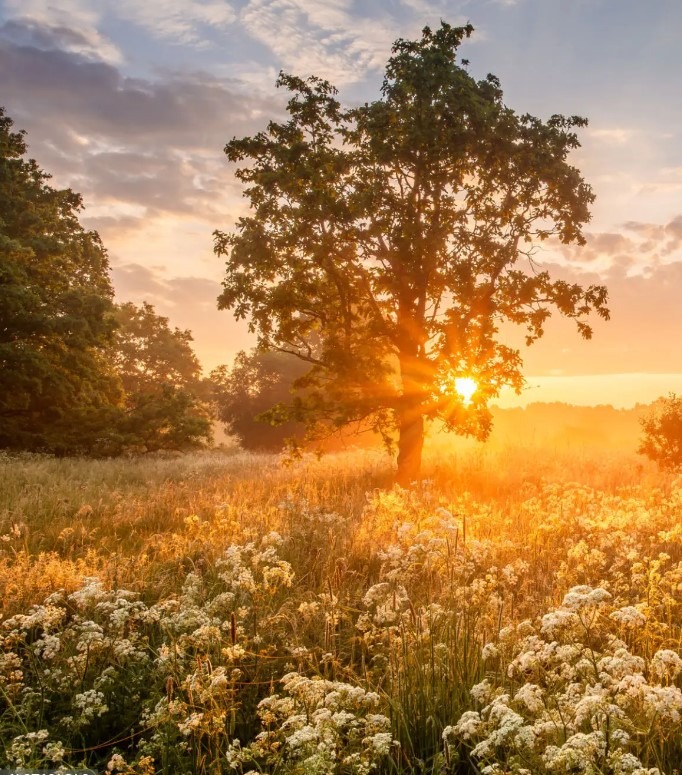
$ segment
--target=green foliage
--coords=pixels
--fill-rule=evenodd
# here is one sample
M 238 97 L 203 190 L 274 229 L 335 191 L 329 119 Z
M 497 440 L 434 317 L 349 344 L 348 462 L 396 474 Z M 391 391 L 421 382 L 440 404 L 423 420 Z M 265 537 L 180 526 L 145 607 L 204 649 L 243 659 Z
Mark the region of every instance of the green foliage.
M 160 385 L 170 385 L 196 391 L 200 388 L 201 366 L 191 347 L 192 337 L 190 330 L 170 329 L 168 318 L 156 314 L 151 304 L 144 302 L 138 307 L 130 302 L 116 306 L 115 318 L 119 327 L 116 333 L 116 351 L 113 360 L 127 394 L 152 393 L 158 391 Z
M 200 447 L 211 438 L 211 423 L 207 388 L 201 378 L 201 366 L 191 347 L 192 337 L 188 330 L 171 329 L 167 318 L 156 314 L 152 305 L 145 302 L 140 308 L 129 302 L 118 306 L 114 315 L 118 324 L 112 358 L 125 392 L 123 407 L 111 421 L 109 431 L 100 443 L 99 454 L 117 454 L 124 450 L 139 451 L 179 450 Z
M 79 195 L 69 190 L 56 190 L 47 183 L 49 176 L 32 160 L 25 160 L 26 148 L 22 133 L 12 132 L 12 121 L 0 109 L 0 447 L 62 454 L 110 455 L 129 450 L 151 451 L 199 446 L 212 435 L 198 360 L 190 347 L 191 333 L 170 328 L 167 319 L 156 315 L 151 305 L 114 307 L 107 255 L 97 233 L 83 230 L 77 219 L 83 204 Z
M 324 80 L 281 74 L 277 85 L 290 91 L 288 122 L 270 122 L 266 131 L 227 143 L 226 152 L 251 203 L 250 214 L 240 218 L 233 233 L 215 232 L 215 251 L 228 259 L 220 306 L 249 321 L 261 347 L 294 354 L 309 365 L 306 420 L 340 424 L 369 419 L 379 428 L 400 427 L 399 464 L 406 462 L 409 476 L 419 471 L 424 416 L 441 416 L 451 429 L 483 438 L 490 430 L 488 402 L 506 385 L 519 390 L 523 384 L 521 353 L 500 341 L 500 326 L 507 321 L 525 328 L 528 345 L 541 336 L 552 310 L 575 321 L 582 336 L 590 338 L 589 314 L 608 318 L 605 287 L 583 287 L 552 278 L 532 264 L 533 245 L 552 238 L 564 243 L 584 243 L 582 232 L 594 195 L 567 157 L 579 145 L 575 130 L 587 124 L 581 117 L 552 116 L 547 122 L 506 108 L 498 79 L 491 75 L 478 82 L 457 61 L 457 48 L 474 29 L 442 25 L 435 33 L 425 27 L 420 41 L 397 40 L 386 70 L 381 99 L 351 110 L 342 109 L 333 86 Z M 480 386 L 468 410 L 448 386 L 457 375 L 474 376 Z M 310 341 L 323 343 L 315 352 Z
M 0 447 L 68 452 L 74 449 L 76 427 L 117 403 L 120 397 L 120 384 L 105 355 L 113 337 L 112 294 L 107 255 L 96 232 L 84 231 L 77 219 L 82 206 L 81 197 L 69 189 L 59 190 L 48 185 L 49 176 L 33 160 L 24 158 L 27 150 L 22 132 L 12 132 L 12 121 L 0 108 Z
M 682 468 L 682 399 L 672 392 L 668 397 L 659 399 L 650 415 L 641 419 L 643 435 L 638 451 L 659 465 L 662 469 L 675 470 Z
M 252 450 L 281 450 L 287 439 L 303 437 L 304 425 L 284 418 L 278 423 L 278 414 L 282 405 L 292 401 L 292 391 L 294 384 L 307 370 L 306 365 L 293 356 L 276 351 L 262 352 L 256 350 L 249 353 L 242 351 L 238 353 L 231 369 L 221 365 L 210 374 L 218 417 L 226 426 L 226 431 L 237 437 L 242 447 Z

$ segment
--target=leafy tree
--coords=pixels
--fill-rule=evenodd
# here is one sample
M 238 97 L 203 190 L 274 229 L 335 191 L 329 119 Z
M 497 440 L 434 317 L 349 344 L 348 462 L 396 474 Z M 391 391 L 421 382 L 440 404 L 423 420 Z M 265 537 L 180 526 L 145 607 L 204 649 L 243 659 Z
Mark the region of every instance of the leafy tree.
M 201 446 L 211 439 L 211 421 L 208 403 L 210 396 L 209 389 L 201 377 L 201 366 L 191 346 L 192 338 L 190 331 L 170 328 L 168 318 L 156 314 L 152 305 L 144 302 L 140 308 L 129 302 L 116 307 L 115 317 L 118 327 L 112 352 L 112 362 L 121 380 L 124 391 L 124 410 L 111 424 L 113 429 L 103 441 L 103 451 L 114 454 L 125 449 L 140 449 L 146 451 L 169 449 L 176 450 Z
M 120 384 L 106 357 L 115 326 L 111 313 L 113 308 L 107 254 L 96 232 L 84 230 L 77 219 L 83 205 L 80 196 L 69 189 L 59 190 L 47 184 L 50 176 L 41 170 L 34 160 L 24 158 L 27 151 L 23 132 L 12 132 L 13 122 L 0 107 L 0 447 L 65 452 L 80 451 L 84 427 L 89 427 L 120 399 Z
M 128 448 L 157 449 L 195 446 L 210 438 L 210 421 L 199 363 L 191 348 L 191 333 L 170 328 L 167 319 L 156 315 L 152 306 L 126 304 L 115 309 L 107 255 L 97 233 L 84 230 L 77 219 L 82 207 L 81 196 L 68 189 L 59 191 L 48 184 L 50 178 L 33 160 L 24 158 L 27 150 L 23 132 L 12 132 L 12 120 L 0 108 L 0 447 L 51 451 L 63 454 L 116 454 Z
M 191 346 L 193 339 L 190 331 L 170 327 L 168 318 L 156 314 L 153 305 L 143 301 L 141 307 L 129 302 L 116 306 L 115 319 L 118 325 L 114 358 L 114 365 L 122 380 L 124 390 L 129 394 L 157 392 L 162 384 L 198 392 L 201 388 L 201 365 Z
M 556 115 L 545 121 L 507 108 L 496 76 L 476 81 L 457 60 L 457 48 L 473 27 L 454 28 L 444 23 L 435 33 L 425 27 L 420 41 L 397 40 L 387 66 L 380 99 L 357 108 L 343 109 L 328 81 L 281 74 L 277 84 L 291 91 L 287 122 L 273 122 L 255 136 L 232 140 L 225 148 L 229 161 L 244 163 L 235 171 L 253 208 L 230 233 L 215 231 L 215 253 L 226 257 L 227 269 L 218 305 L 249 321 L 261 348 L 291 353 L 309 364 L 306 420 L 312 424 L 320 418 L 337 425 L 365 418 L 386 433 L 393 424 L 398 430 L 398 481 L 406 485 L 419 475 L 425 417 L 441 416 L 450 429 L 484 438 L 491 428 L 487 403 L 507 384 L 519 391 L 523 383 L 521 353 L 502 342 L 500 328 L 506 321 L 524 327 L 528 345 L 539 337 L 552 310 L 574 320 L 583 337 L 590 338 L 589 313 L 608 318 L 606 289 L 555 280 L 532 264 L 533 245 L 550 238 L 583 245 L 582 225 L 588 221 L 593 192 L 566 158 L 579 144 L 574 130 L 587 124 L 583 118 Z M 455 377 L 472 376 L 479 384 L 470 406 L 452 390 Z M 311 337 L 323 343 L 317 353 L 310 347 Z
M 210 375 L 218 417 L 225 425 L 228 433 L 237 437 L 242 447 L 251 450 L 280 451 L 288 438 L 302 438 L 304 429 L 303 425 L 291 419 L 278 423 L 277 406 L 291 402 L 294 384 L 308 369 L 307 365 L 296 357 L 277 351 L 263 352 L 255 350 L 250 353 L 243 351 L 238 353 L 231 369 L 225 366 L 218 367 Z
M 657 463 L 662 469 L 671 470 L 678 470 L 682 468 L 682 398 L 672 393 L 666 398 L 662 398 L 657 401 L 650 415 L 641 419 L 643 435 L 638 451 Z

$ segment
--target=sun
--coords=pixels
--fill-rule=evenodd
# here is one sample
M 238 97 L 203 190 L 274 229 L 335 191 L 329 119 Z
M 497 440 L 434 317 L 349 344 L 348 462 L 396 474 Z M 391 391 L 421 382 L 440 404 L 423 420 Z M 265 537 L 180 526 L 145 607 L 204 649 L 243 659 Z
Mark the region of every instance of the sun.
M 477 391 L 477 384 L 475 380 L 470 377 L 461 377 L 454 380 L 455 390 L 462 398 L 465 405 L 471 404 L 473 394 Z

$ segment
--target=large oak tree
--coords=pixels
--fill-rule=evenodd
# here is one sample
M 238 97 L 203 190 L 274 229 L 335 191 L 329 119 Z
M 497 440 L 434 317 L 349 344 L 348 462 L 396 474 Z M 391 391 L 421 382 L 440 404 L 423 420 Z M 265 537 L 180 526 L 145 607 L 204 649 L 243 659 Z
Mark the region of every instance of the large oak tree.
M 604 286 L 583 287 L 552 278 L 533 263 L 533 249 L 544 239 L 583 244 L 582 226 L 588 221 L 593 192 L 566 158 L 579 145 L 575 129 L 586 125 L 585 119 L 555 115 L 546 121 L 507 108 L 496 76 L 476 81 L 457 58 L 458 46 L 474 30 L 471 26 L 454 28 L 444 23 L 435 33 L 426 27 L 419 41 L 398 40 L 388 61 L 380 99 L 360 107 L 343 109 L 328 81 L 281 74 L 277 84 L 291 91 L 286 122 L 273 122 L 255 136 L 232 140 L 225 148 L 230 161 L 240 163 L 236 173 L 252 206 L 231 233 L 215 232 L 215 250 L 228 261 L 219 306 L 249 320 L 261 348 L 292 353 L 310 364 L 304 400 L 296 403 L 296 418 L 338 425 L 367 418 L 383 431 L 393 423 L 398 433 L 398 481 L 406 485 L 419 474 L 426 416 L 439 416 L 455 431 L 485 437 L 491 425 L 487 403 L 507 384 L 519 390 L 523 384 L 521 353 L 503 342 L 500 330 L 505 321 L 524 327 L 528 344 L 543 335 L 543 326 L 553 310 L 574 320 L 583 337 L 591 337 L 590 312 L 608 319 Z M 457 376 L 472 376 L 479 385 L 470 406 L 452 388 Z

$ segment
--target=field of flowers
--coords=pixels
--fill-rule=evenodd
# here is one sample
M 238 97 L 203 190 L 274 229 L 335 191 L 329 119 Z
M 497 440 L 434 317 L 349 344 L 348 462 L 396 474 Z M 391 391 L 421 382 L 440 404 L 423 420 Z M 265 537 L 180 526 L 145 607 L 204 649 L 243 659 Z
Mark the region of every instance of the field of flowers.
M 126 775 L 265 772 L 279 775 L 397 773 L 513 775 L 677 775 L 682 766 L 682 480 L 659 472 L 633 454 L 525 448 L 485 449 L 472 445 L 452 454 L 441 446 L 426 463 L 427 480 L 411 491 L 390 488 L 391 466 L 380 452 L 344 453 L 282 467 L 275 458 L 211 453 L 174 459 L 92 462 L 40 458 L 0 459 L 0 767 L 52 768 L 64 764 Z

